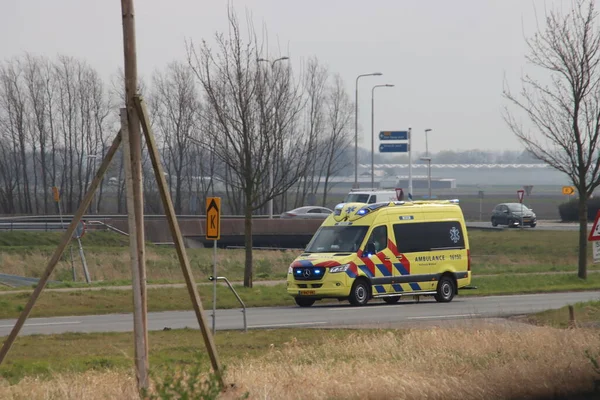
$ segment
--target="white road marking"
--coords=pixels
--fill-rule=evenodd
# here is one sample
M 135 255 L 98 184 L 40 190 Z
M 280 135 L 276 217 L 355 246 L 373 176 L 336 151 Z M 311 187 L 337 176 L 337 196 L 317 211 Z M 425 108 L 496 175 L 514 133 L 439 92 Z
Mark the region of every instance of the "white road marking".
M 63 325 L 71 325 L 80 324 L 83 322 L 79 321 L 73 321 L 71 322 L 58 322 L 38 323 L 26 323 L 25 322 L 24 327 L 37 326 L 42 326 Z M 14 324 L 12 325 L 0 325 L 0 328 L 13 328 Z
M 329 322 L 307 322 L 303 323 L 297 323 L 279 324 L 261 325 L 257 325 L 249 326 L 249 328 L 259 328 L 278 327 L 291 326 L 312 325 L 322 324 L 326 324 Z
M 481 315 L 479 314 L 458 314 L 454 315 L 448 315 L 430 316 L 426 316 L 408 317 L 405 319 L 431 319 L 448 318 L 469 317 L 473 317 Z
M 349 306 L 351 307 L 343 306 L 345 307 L 333 308 L 328 308 L 325 310 L 330 311 L 347 311 L 366 310 L 372 310 L 368 307 L 356 306 Z M 388 305 L 382 305 L 385 309 L 398 308 L 402 307 L 406 308 L 409 304 Z

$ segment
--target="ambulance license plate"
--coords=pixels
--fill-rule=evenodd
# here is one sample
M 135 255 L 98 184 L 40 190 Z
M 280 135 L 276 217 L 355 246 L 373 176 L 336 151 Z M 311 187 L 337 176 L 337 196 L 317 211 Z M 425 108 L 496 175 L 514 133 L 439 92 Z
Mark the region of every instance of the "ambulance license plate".
M 299 293 L 301 295 L 315 295 L 316 293 L 316 291 L 314 290 L 300 290 Z

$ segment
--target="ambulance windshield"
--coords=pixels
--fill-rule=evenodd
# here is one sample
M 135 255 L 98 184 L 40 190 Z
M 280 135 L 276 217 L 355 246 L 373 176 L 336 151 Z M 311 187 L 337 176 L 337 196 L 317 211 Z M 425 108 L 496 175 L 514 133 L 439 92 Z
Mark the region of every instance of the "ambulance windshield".
M 367 203 L 368 200 L 370 195 L 368 194 L 352 193 L 348 194 L 344 201 L 346 203 L 356 202 L 361 203 Z
M 319 229 L 307 247 L 305 252 L 312 253 L 345 252 L 354 252 L 358 251 L 367 231 L 368 226 L 326 226 Z

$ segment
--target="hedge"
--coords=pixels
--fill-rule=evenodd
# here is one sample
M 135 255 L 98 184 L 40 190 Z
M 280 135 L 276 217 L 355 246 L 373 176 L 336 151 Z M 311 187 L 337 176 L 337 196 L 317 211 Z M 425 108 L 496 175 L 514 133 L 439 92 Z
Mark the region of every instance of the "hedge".
M 578 221 L 579 219 L 579 200 L 580 199 L 576 198 L 567 202 L 560 204 L 558 208 L 561 219 L 563 222 Z M 587 217 L 589 221 L 593 221 L 597 213 L 600 208 L 600 197 L 588 199 Z

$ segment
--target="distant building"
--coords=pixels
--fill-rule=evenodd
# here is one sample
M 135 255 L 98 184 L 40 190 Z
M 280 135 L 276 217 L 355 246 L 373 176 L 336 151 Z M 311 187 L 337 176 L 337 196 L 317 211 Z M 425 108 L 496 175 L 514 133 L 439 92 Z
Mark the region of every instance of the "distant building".
M 566 175 L 545 164 L 439 164 L 431 163 L 432 181 L 442 179 L 453 179 L 458 186 L 469 185 L 542 185 L 550 185 L 561 186 L 570 184 Z M 394 175 L 408 176 L 408 164 L 374 164 L 375 170 L 393 171 Z M 427 164 L 413 164 L 412 169 L 413 177 L 427 175 Z M 359 174 L 366 172 L 370 175 L 370 164 L 359 164 Z

